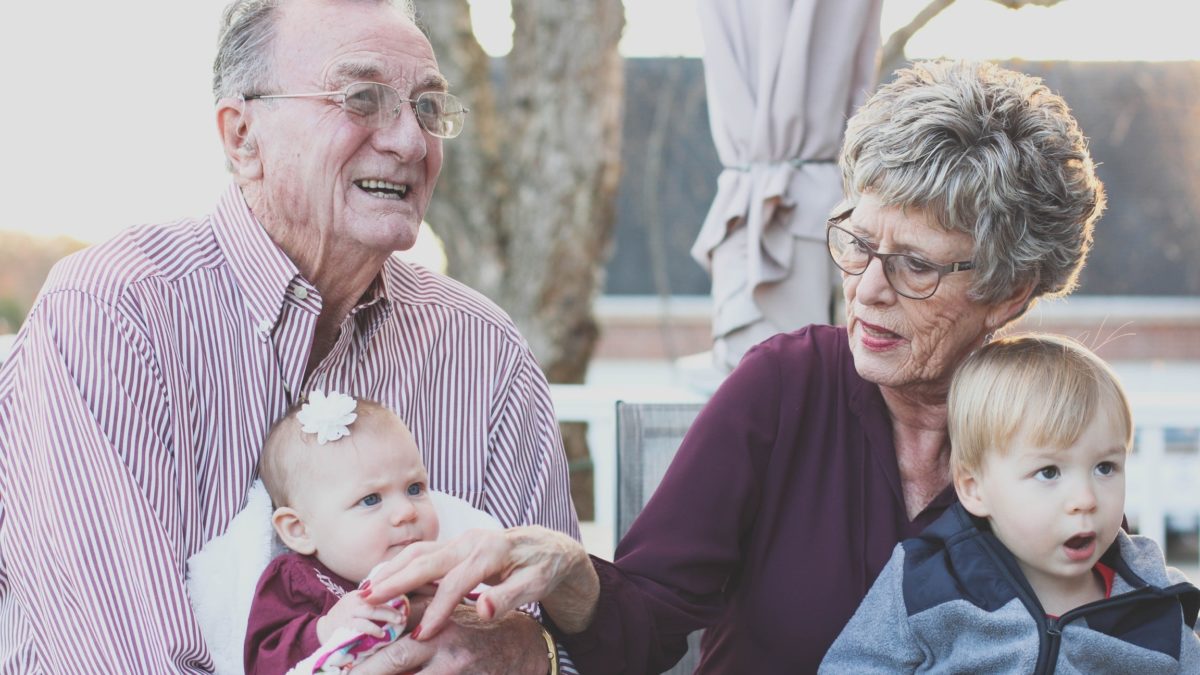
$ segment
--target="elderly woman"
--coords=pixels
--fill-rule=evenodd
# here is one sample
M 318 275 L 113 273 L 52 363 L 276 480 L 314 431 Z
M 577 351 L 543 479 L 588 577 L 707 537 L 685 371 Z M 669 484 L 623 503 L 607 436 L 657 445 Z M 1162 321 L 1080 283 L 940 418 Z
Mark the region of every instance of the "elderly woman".
M 567 537 L 532 527 L 470 536 L 445 545 L 408 548 L 371 591 L 379 599 L 441 577 L 440 589 L 421 622 L 423 638 L 443 626 L 451 604 L 482 579 L 494 584 L 477 606 L 484 618 L 537 599 L 583 673 L 656 672 L 669 668 L 684 652 L 687 633 L 705 627 L 701 672 L 810 672 L 816 667 L 901 539 L 916 535 L 956 500 L 949 473 L 946 404 L 950 376 L 963 359 L 1042 296 L 1066 294 L 1075 284 L 1105 199 L 1082 134 L 1063 100 L 1038 80 L 988 64 L 937 62 L 917 65 L 877 92 L 850 121 L 841 158 L 847 199 L 828 224 L 829 250 L 843 277 L 846 327 L 813 326 L 771 338 L 750 352 L 713 397 L 691 428 L 660 487 L 617 549 L 615 564 L 592 558 Z

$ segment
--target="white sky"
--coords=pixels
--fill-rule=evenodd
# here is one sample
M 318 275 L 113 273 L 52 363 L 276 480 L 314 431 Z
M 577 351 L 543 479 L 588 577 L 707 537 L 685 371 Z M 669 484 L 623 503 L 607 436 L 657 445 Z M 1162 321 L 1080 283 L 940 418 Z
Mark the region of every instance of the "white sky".
M 0 213 L 0 229 L 22 230 L 45 235 L 64 234 L 88 241 L 102 240 L 128 225 L 206 213 L 227 181 L 216 137 L 210 88 L 210 71 L 218 19 L 225 0 L 123 0 L 111 3 L 86 0 L 60 2 L 10 2 L 0 12 L 0 63 L 4 63 L 5 100 L 1 150 L 4 205 Z M 1200 40 L 1194 36 L 1195 23 L 1182 0 L 1066 0 L 1054 9 L 1033 7 L 1011 12 L 987 0 L 960 0 L 910 43 L 910 56 L 948 55 L 975 58 L 1200 60 Z M 627 0 L 627 25 L 621 49 L 628 56 L 698 56 L 702 51 L 694 0 Z M 472 0 L 480 40 L 491 53 L 503 53 L 511 42 L 508 0 Z M 913 15 L 926 0 L 884 0 L 885 35 Z

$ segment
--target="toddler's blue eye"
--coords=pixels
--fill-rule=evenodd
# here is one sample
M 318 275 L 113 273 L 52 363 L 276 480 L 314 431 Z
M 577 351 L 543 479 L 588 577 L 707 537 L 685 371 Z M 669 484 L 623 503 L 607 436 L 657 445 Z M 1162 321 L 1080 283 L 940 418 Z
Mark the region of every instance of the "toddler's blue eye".
M 1037 471 L 1035 477 L 1039 480 L 1052 480 L 1060 476 L 1060 470 L 1055 466 L 1047 466 Z
M 422 495 L 424 492 L 424 485 L 420 483 L 414 483 L 409 485 L 407 489 L 407 495 L 411 497 L 416 497 Z
M 366 496 L 359 501 L 365 506 L 373 506 L 379 504 L 381 501 L 381 496 L 377 493 L 373 493 Z
M 1097 465 L 1095 470 L 1097 474 L 1104 476 L 1111 475 L 1117 472 L 1117 466 L 1114 462 L 1102 462 Z

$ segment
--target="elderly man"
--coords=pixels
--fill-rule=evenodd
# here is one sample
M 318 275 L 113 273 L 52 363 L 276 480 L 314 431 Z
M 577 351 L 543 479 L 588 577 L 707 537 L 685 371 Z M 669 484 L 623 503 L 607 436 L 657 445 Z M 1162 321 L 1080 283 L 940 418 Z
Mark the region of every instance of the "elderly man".
M 459 134 L 466 114 L 441 75 L 430 44 L 414 24 L 411 8 L 372 0 L 237 0 L 227 9 L 214 71 L 217 125 L 234 181 L 208 218 L 133 229 L 55 266 L 0 375 L 0 672 L 203 672 L 213 667 L 184 590 L 185 561 L 230 523 L 254 478 L 260 445 L 271 422 L 313 389 L 334 389 L 383 401 L 406 419 L 424 454 L 434 488 L 462 497 L 510 526 L 537 523 L 578 536 L 561 445 L 545 379 L 511 321 L 487 299 L 450 280 L 391 257 L 414 243 L 441 167 L 443 139 Z M 549 663 L 541 627 L 527 615 L 513 614 L 499 632 L 462 626 L 444 639 L 396 642 L 362 669 L 367 673 L 410 670 L 546 672 Z

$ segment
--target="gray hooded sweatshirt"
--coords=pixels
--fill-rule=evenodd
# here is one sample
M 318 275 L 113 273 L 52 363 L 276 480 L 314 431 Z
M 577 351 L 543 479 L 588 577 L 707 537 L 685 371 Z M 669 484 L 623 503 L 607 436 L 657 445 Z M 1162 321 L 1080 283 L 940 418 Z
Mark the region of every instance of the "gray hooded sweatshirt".
M 1116 572 L 1110 597 L 1072 610 L 1057 619 L 1047 617 L 1016 561 L 982 521 L 971 516 L 957 503 L 918 537 L 902 542 L 822 662 L 819 673 L 1073 673 L 1200 674 L 1200 640 L 1194 631 L 1200 600 L 1200 591 L 1177 570 L 1166 567 L 1160 548 L 1151 539 L 1121 534 L 1100 560 Z

